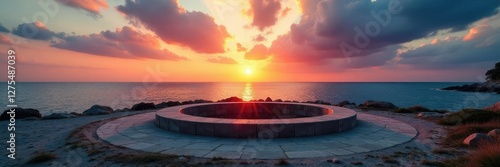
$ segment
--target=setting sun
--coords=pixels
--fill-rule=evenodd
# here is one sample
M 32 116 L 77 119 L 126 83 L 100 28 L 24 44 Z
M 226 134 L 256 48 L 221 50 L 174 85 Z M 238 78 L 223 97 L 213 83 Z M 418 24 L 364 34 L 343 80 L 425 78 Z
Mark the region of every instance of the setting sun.
M 247 75 L 251 75 L 253 72 L 254 71 L 250 68 L 246 68 L 245 71 L 246 76 Z

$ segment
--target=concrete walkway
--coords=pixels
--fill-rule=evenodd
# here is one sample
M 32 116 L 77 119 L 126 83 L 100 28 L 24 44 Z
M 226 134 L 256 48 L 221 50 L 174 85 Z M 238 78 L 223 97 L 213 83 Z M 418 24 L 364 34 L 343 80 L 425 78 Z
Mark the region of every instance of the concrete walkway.
M 405 123 L 393 119 L 362 113 L 358 113 L 358 125 L 353 129 L 346 131 L 329 135 L 295 138 L 261 139 L 246 139 L 222 138 L 190 135 L 172 132 L 156 127 L 154 124 L 155 113 L 148 113 L 121 118 L 108 122 L 97 129 L 97 135 L 102 139 L 114 145 L 120 145 L 131 149 L 168 154 L 185 155 L 208 158 L 219 157 L 230 159 L 269 159 L 322 157 L 353 154 L 374 151 L 394 146 L 412 140 L 418 133 L 416 129 Z

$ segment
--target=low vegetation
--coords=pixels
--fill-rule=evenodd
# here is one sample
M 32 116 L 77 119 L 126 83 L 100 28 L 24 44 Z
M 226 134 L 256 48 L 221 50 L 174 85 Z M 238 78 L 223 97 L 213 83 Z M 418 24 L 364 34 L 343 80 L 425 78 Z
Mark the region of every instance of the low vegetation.
M 392 112 L 399 113 L 414 113 L 425 112 L 429 112 L 446 113 L 450 111 L 444 110 L 433 110 L 420 106 L 416 105 L 418 106 L 414 106 L 406 108 L 400 108 L 392 110 Z
M 289 165 L 289 162 L 285 159 L 280 159 L 275 163 L 274 164 L 274 165 L 279 166 Z
M 461 111 L 447 115 L 446 117 L 438 121 L 439 124 L 444 125 L 452 125 L 450 126 L 462 124 L 483 123 L 495 120 L 500 120 L 500 112 L 495 112 L 479 109 L 463 109 Z
M 494 120 L 489 122 L 481 123 L 473 123 L 460 125 L 455 128 L 450 130 L 447 135 L 444 139 L 444 144 L 451 147 L 462 146 L 462 143 L 465 138 L 471 134 L 476 133 L 487 133 L 493 129 L 497 129 L 500 128 L 500 121 L 498 120 Z
M 56 158 L 58 157 L 54 154 L 49 152 L 41 151 L 37 153 L 36 152 L 35 156 L 31 158 L 28 162 L 29 163 L 38 163 L 48 161 Z

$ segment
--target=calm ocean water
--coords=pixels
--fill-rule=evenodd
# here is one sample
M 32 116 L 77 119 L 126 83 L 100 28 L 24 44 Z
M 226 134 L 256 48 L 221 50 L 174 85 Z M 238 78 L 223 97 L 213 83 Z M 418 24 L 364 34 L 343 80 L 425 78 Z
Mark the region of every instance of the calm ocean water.
M 264 99 L 269 96 L 273 99 L 308 101 L 320 100 L 335 103 L 346 100 L 359 104 L 367 100 L 376 100 L 389 101 L 400 107 L 407 107 L 415 105 L 419 105 L 433 109 L 445 109 L 455 111 L 466 107 L 475 108 L 482 108 L 490 105 L 500 100 L 500 94 L 447 91 L 441 91 L 436 89 L 449 86 L 467 84 L 465 83 L 450 83 L 445 83 L 18 83 L 16 87 L 17 103 L 19 107 L 39 109 L 45 115 L 54 112 L 82 112 L 95 104 L 108 105 L 115 109 L 119 108 L 130 107 L 134 104 L 142 101 L 158 103 L 164 101 L 181 101 L 199 99 L 203 99 L 216 101 L 232 96 L 238 96 L 245 100 L 258 99 Z M 7 100 L 5 91 L 4 95 L 0 96 L 0 100 L 6 104 Z

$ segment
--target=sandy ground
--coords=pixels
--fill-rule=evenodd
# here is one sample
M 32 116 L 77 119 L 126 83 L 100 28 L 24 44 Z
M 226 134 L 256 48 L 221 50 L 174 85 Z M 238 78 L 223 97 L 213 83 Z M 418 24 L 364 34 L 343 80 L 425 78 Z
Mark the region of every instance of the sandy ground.
M 125 164 L 104 158 L 115 155 L 144 154 L 141 152 L 114 146 L 102 141 L 96 136 L 95 131 L 99 126 L 113 119 L 129 115 L 155 111 L 149 111 L 118 113 L 107 115 L 91 116 L 54 120 L 16 120 L 16 160 L 7 158 L 7 145 L 8 135 L 6 130 L 1 131 L 1 146 L 4 150 L 0 159 L 0 166 L 163 166 L 167 165 L 182 166 L 190 165 L 195 166 L 203 165 L 208 166 L 275 166 L 276 160 L 218 160 L 189 157 L 174 157 L 159 163 L 139 164 Z M 416 118 L 416 114 L 401 114 L 384 111 L 369 111 L 355 110 L 359 112 L 387 117 L 405 122 L 416 128 L 419 132 L 418 136 L 409 142 L 386 149 L 366 153 L 351 155 L 332 157 L 300 159 L 288 159 L 289 166 L 355 166 L 350 163 L 360 162 L 362 166 L 421 166 L 421 160 L 435 160 L 455 157 L 463 151 L 457 150 L 450 154 L 434 154 L 432 150 L 441 149 L 439 144 L 440 140 L 446 133 L 446 128 L 433 122 Z M 39 151 L 51 152 L 57 155 L 56 159 L 40 163 L 32 164 L 26 163 Z M 0 121 L 0 125 L 7 127 L 8 121 Z M 332 159 L 341 160 L 338 164 L 327 161 Z

